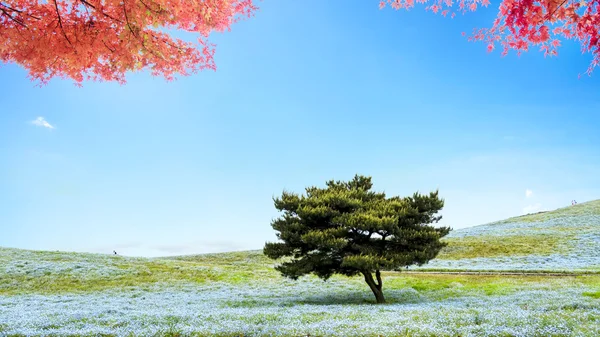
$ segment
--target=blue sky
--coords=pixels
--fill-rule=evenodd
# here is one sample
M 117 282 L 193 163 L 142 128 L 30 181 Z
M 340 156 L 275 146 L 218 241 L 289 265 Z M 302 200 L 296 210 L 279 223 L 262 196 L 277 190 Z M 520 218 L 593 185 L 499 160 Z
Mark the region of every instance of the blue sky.
M 439 17 L 418 8 L 410 11 L 378 10 L 378 1 L 310 1 L 262 1 L 255 17 L 235 25 L 230 33 L 215 34 L 217 72 L 207 71 L 169 83 L 145 73 L 130 75 L 125 87 L 114 83 L 86 83 L 79 89 L 69 81 L 55 80 L 41 89 L 27 79 L 25 71 L 11 64 L 0 67 L 0 88 L 4 96 L 0 116 L 0 246 L 34 249 L 81 251 L 151 256 L 257 249 L 276 238 L 269 222 L 277 215 L 271 199 L 285 189 L 301 192 L 306 185 L 322 185 L 329 179 L 349 179 L 356 173 L 373 176 L 375 188 L 391 195 L 406 195 L 438 189 L 446 201 L 443 223 L 457 229 L 518 215 L 528 210 L 549 209 L 600 198 L 600 73 L 578 79 L 592 59 L 573 42 L 566 43 L 556 58 L 545 58 L 537 51 L 502 58 L 498 52 L 487 54 L 485 44 L 468 42 L 461 32 L 490 25 L 497 12 L 492 8 L 452 19 Z M 31 122 L 42 116 L 54 129 Z

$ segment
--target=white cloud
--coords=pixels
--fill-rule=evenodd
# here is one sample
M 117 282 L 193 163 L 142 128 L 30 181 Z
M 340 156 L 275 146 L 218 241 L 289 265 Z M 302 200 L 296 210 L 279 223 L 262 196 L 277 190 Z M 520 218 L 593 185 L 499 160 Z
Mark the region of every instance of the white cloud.
M 56 128 L 44 119 L 46 118 L 39 116 L 41 117 L 38 117 L 34 120 L 31 123 L 34 125 L 43 127 L 51 129 L 52 129 Z
M 533 191 L 529 189 L 526 189 L 525 194 L 527 198 L 531 197 L 533 195 Z
M 526 214 L 535 213 L 542 211 L 542 205 L 539 203 L 535 203 L 537 204 L 529 205 L 523 208 L 522 213 L 522 214 Z
M 176 244 L 152 245 L 148 248 L 169 254 L 190 254 L 208 252 L 224 252 L 248 249 L 246 246 L 234 242 L 212 241 L 213 242 L 196 241 L 196 242 Z

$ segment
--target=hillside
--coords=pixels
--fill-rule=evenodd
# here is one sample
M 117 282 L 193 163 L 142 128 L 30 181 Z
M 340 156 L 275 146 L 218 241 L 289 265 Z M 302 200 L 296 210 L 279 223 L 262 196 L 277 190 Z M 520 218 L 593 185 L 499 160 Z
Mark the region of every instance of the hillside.
M 358 335 L 423 336 L 599 336 L 600 330 L 597 318 L 600 313 L 600 275 L 586 275 L 553 277 L 536 275 L 469 275 L 384 273 L 384 288 L 389 304 L 375 306 L 372 294 L 361 277 L 334 276 L 326 283 L 311 275 L 295 281 L 283 278 L 272 268 L 274 263 L 258 251 L 161 258 L 134 258 L 110 255 L 38 251 L 0 248 L 0 337 L 45 336 L 152 336 L 156 337 L 191 336 L 297 336 L 305 335 L 350 336 Z M 523 270 L 597 270 L 600 259 L 597 250 L 599 239 L 600 202 L 593 202 L 551 212 L 518 218 L 453 232 L 449 240 L 450 244 L 437 259 L 425 266 L 450 269 Z
M 562 271 L 600 271 L 600 200 L 596 200 L 547 212 L 517 217 L 489 224 L 452 231 L 445 239 L 449 244 L 436 259 L 421 267 L 411 268 L 415 270 L 467 270 Z

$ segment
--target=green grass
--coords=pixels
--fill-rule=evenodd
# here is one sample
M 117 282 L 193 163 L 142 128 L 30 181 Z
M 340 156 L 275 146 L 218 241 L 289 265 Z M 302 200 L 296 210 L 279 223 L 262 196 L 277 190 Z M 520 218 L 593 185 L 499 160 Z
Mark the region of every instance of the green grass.
M 284 279 L 272 267 L 274 263 L 257 251 L 177 257 L 165 259 L 130 259 L 116 256 L 108 258 L 102 255 L 80 254 L 88 260 L 99 264 L 112 262 L 129 273 L 113 277 L 98 277 L 82 278 L 68 273 L 60 274 L 53 273 L 40 276 L 32 276 L 2 273 L 3 268 L 0 263 L 0 295 L 81 293 L 85 293 L 113 289 L 126 290 L 130 288 L 149 290 L 152 286 L 159 284 L 203 284 L 217 282 L 232 284 L 242 284 L 272 282 L 280 282 Z M 412 288 L 421 293 L 433 293 L 437 292 L 451 294 L 453 289 L 468 290 L 486 295 L 506 293 L 537 284 L 556 285 L 565 280 L 572 282 L 582 282 L 587 278 L 566 276 L 558 279 L 539 276 L 475 275 L 452 275 L 404 274 L 400 272 L 385 272 L 385 288 L 390 289 Z M 62 262 L 55 253 L 21 251 L 30 258 L 34 256 L 31 263 L 52 261 L 57 263 Z M 333 280 L 343 281 L 348 279 L 342 276 L 333 276 Z M 78 253 L 71 253 L 69 261 L 77 260 Z M 600 276 L 591 276 L 594 281 L 600 283 Z M 362 279 L 358 277 L 352 281 L 362 284 Z M 472 250 L 462 254 L 470 257 Z M 13 256 L 18 256 L 18 250 L 13 250 Z M 252 306 L 251 302 L 238 305 Z
M 274 263 L 257 251 L 177 257 L 158 259 L 138 259 L 92 254 L 35 252 L 22 250 L 0 249 L 0 296 L 13 296 L 16 300 L 22 295 L 87 294 L 107 290 L 106 298 L 124 298 L 134 304 L 155 292 L 180 293 L 211 293 L 212 284 L 234 285 L 231 297 L 216 301 L 197 313 L 222 312 L 219 316 L 208 315 L 202 322 L 221 326 L 226 322 L 232 320 L 253 326 L 284 326 L 299 308 L 310 306 L 312 311 L 298 313 L 292 321 L 308 326 L 326 321 L 333 322 L 348 321 L 347 325 L 336 327 L 350 332 L 360 328 L 353 325 L 366 323 L 364 310 L 381 310 L 382 316 L 396 309 L 414 306 L 420 308 L 407 313 L 410 320 L 427 325 L 430 320 L 440 319 L 451 328 L 446 336 L 460 336 L 454 332 L 489 323 L 491 318 L 483 313 L 489 308 L 479 305 L 454 311 L 445 311 L 444 318 L 438 318 L 438 311 L 423 319 L 424 313 L 442 303 L 454 303 L 470 298 L 481 298 L 490 303 L 506 296 L 518 298 L 523 293 L 540 290 L 542 294 L 555 294 L 566 289 L 574 290 L 574 299 L 568 302 L 558 301 L 539 307 L 549 311 L 538 310 L 530 300 L 519 303 L 516 309 L 531 310 L 538 315 L 536 325 L 552 326 L 558 320 L 579 326 L 584 323 L 582 316 L 597 309 L 597 301 L 600 297 L 600 275 L 585 275 L 556 277 L 540 275 L 472 275 L 450 274 L 419 274 L 392 272 L 383 272 L 384 290 L 389 306 L 372 307 L 374 300 L 362 277 L 351 278 L 335 275 L 326 284 L 312 276 L 294 282 L 283 278 L 272 268 Z M 182 317 L 166 310 L 166 315 L 160 318 L 152 316 L 141 318 L 121 319 L 114 317 L 107 319 L 95 316 L 74 318 L 75 325 L 88 324 L 100 327 L 108 331 L 126 329 L 141 324 L 161 327 L 152 337 L 178 336 L 205 336 L 197 333 L 185 333 L 177 327 L 187 324 Z M 116 266 L 127 273 L 115 277 L 99 276 L 77 276 L 77 269 L 65 269 L 61 272 L 32 276 L 7 273 L 5 267 L 14 264 L 75 264 L 84 260 L 95 266 Z M 202 302 L 202 297 L 195 296 L 195 301 L 179 301 L 170 310 Z M 399 331 L 395 336 L 426 336 L 415 330 Z M 38 329 L 51 335 L 54 322 L 44 322 Z M 256 291 L 237 294 L 237 290 L 252 286 Z M 62 321 L 53 328 L 63 327 L 73 323 Z M 388 324 L 395 324 L 397 317 L 393 316 Z M 239 336 L 239 334 L 221 334 L 216 336 Z M 0 335 L 8 328 L 0 325 Z M 595 336 L 595 330 L 582 336 Z M 581 331 L 585 328 L 574 328 L 573 331 Z M 420 307 L 424 302 L 432 305 Z M 596 323 L 585 323 L 592 327 Z M 235 310 L 240 310 L 236 317 Z M 377 311 L 373 317 L 380 315 Z
M 544 270 L 528 275 L 427 274 L 423 273 L 383 272 L 384 292 L 393 309 L 363 305 L 373 303 L 373 297 L 361 276 L 351 278 L 335 275 L 326 284 L 311 275 L 296 282 L 284 279 L 272 267 L 276 264 L 258 251 L 253 251 L 146 259 L 107 255 L 23 250 L 0 248 L 0 295 L 17 300 L 23 295 L 47 295 L 80 294 L 93 297 L 96 292 L 107 291 L 107 298 L 116 298 L 137 303 L 151 294 L 164 291 L 170 295 L 165 303 L 170 304 L 172 294 L 186 295 L 170 310 L 204 302 L 204 294 L 187 298 L 188 294 L 218 292 L 221 286 L 232 296 L 210 303 L 204 310 L 190 310 L 195 315 L 204 312 L 223 312 L 221 316 L 206 316 L 209 324 L 221 325 L 232 320 L 252 325 L 285 326 L 286 315 L 293 315 L 298 308 L 315 306 L 313 311 L 300 313 L 291 319 L 306 325 L 325 321 L 336 322 L 348 320 L 343 331 L 355 331 L 357 322 L 367 324 L 387 311 L 394 311 L 389 324 L 396 324 L 398 317 L 396 310 L 425 303 L 432 303 L 407 313 L 404 317 L 427 326 L 429 321 L 440 320 L 454 331 L 470 326 L 484 326 L 494 320 L 481 314 L 494 306 L 479 305 L 447 311 L 441 319 L 435 306 L 441 303 L 455 303 L 471 298 L 483 299 L 485 304 L 508 298 L 513 310 L 523 310 L 535 316 L 535 325 L 551 327 L 559 323 L 573 325 L 572 331 L 583 332 L 582 336 L 597 336 L 600 318 L 593 316 L 600 304 L 600 274 L 550 276 L 543 273 L 566 274 L 568 270 Z M 563 217 L 576 218 L 580 215 L 600 215 L 600 200 L 554 211 L 510 219 L 492 225 L 496 233 L 480 231 L 475 235 L 444 239 L 450 244 L 438 256 L 439 260 L 503 257 L 540 256 L 570 253 L 578 231 L 595 234 L 600 225 L 595 223 L 566 226 L 562 220 L 550 222 L 553 227 L 544 227 L 535 223 Z M 177 328 L 184 316 L 173 316 L 172 310 L 162 317 L 144 317 L 144 323 L 162 327 L 154 337 L 205 336 L 197 333 L 185 334 Z M 135 325 L 140 322 L 115 316 L 107 320 L 90 316 L 77 318 L 77 324 L 93 324 L 111 330 Z M 53 328 L 60 327 L 44 320 L 39 327 L 50 335 Z M 507 229 L 505 234 L 502 224 L 525 223 L 534 225 Z M 561 291 L 571 294 L 571 301 L 553 300 Z M 395 336 L 425 336 L 415 330 L 408 330 Z M 599 274 L 598 264 L 592 261 L 588 269 Z M 364 318 L 365 309 L 375 313 L 367 322 Z M 10 328 L 0 323 L 0 336 Z M 522 295 L 532 290 L 534 295 L 523 300 Z M 548 302 L 534 304 L 540 297 Z M 239 336 L 239 334 L 222 334 L 217 336 Z M 449 332 L 447 336 L 460 336 L 454 332 Z M 244 287 L 252 290 L 238 293 Z M 59 325 L 68 326 L 69 322 L 63 321 Z M 243 313 L 235 317 L 235 309 Z M 501 324 L 512 324 L 509 319 Z
M 149 288 L 158 284 L 202 284 L 214 282 L 222 282 L 232 284 L 243 284 L 251 282 L 270 282 L 281 278 L 273 268 L 275 262 L 263 255 L 261 251 L 234 252 L 151 259 L 94 254 L 20 250 L 0 248 L 0 295 L 8 295 L 34 293 L 55 294 L 77 292 L 92 292 L 110 289 Z M 575 235 L 559 225 L 551 228 L 558 234 L 549 234 L 541 231 L 537 235 L 535 226 L 526 228 L 528 234 L 518 233 L 519 227 L 506 231 L 506 236 L 486 235 L 444 238 L 450 244 L 438 254 L 437 260 L 456 260 L 474 258 L 513 257 L 517 256 L 558 254 L 568 252 Z M 540 221 L 565 216 L 600 214 L 600 200 L 549 212 L 510 219 L 492 226 L 495 228 L 511 221 L 527 222 Z M 72 270 L 55 272 L 51 268 L 34 275 L 23 273 L 5 272 L 7 267 L 30 269 L 38 265 L 45 266 L 73 266 Z M 425 286 L 417 282 L 432 282 L 427 286 L 442 287 L 447 283 L 444 278 L 435 278 L 435 283 L 428 277 L 418 276 L 421 281 L 408 277 L 402 277 L 396 281 L 395 276 L 391 282 L 413 282 L 410 286 L 418 290 Z M 91 274 L 84 277 L 77 273 L 77 269 L 87 266 L 112 268 L 110 272 L 123 271 L 114 275 L 99 275 Z M 451 279 L 450 283 L 456 282 L 469 287 L 475 278 L 468 282 Z M 600 229 L 600 224 L 588 224 L 587 229 Z M 476 288 L 484 292 L 494 292 L 494 288 L 482 289 Z M 583 228 L 570 226 L 571 231 Z M 544 272 L 562 272 L 556 269 Z M 599 270 L 589 267 L 590 272 Z M 432 266 L 433 270 L 441 270 Z
M 600 299 L 600 291 L 596 291 L 594 292 L 584 292 L 583 295 L 586 296 L 597 299 Z
M 171 284 L 203 284 L 209 282 L 223 282 L 232 284 L 245 283 L 251 280 L 267 280 L 278 276 L 277 272 L 272 268 L 273 262 L 259 252 L 241 252 L 156 259 L 129 258 L 96 254 L 64 253 L 10 249 L 0 249 L 0 260 L 0 295 L 9 295 L 33 293 L 56 294 L 78 292 L 92 292 L 110 289 L 124 289 L 138 287 L 150 287 L 156 284 L 166 283 Z M 112 276 L 91 276 L 81 277 L 72 272 L 52 273 L 47 272 L 42 275 L 24 275 L 4 272 L 9 262 L 17 260 L 24 261 L 19 266 L 30 264 L 75 263 L 83 261 L 99 266 L 110 265 L 126 272 L 122 275 Z M 7 258 L 10 254 L 11 260 Z
M 440 253 L 437 258 L 442 259 L 457 259 L 483 257 L 489 257 L 508 256 L 537 254 L 538 255 L 548 255 L 566 251 L 564 246 L 563 248 L 564 237 L 545 235 L 516 235 L 511 237 L 491 236 L 476 236 L 460 238 L 454 238 L 442 239 L 449 244 Z
M 506 295 L 520 290 L 533 288 L 546 289 L 558 288 L 567 284 L 571 286 L 576 284 L 583 285 L 592 285 L 600 281 L 600 276 L 593 275 L 577 276 L 551 277 L 540 275 L 468 275 L 446 274 L 418 274 L 403 275 L 400 273 L 384 273 L 385 279 L 384 287 L 388 287 L 394 289 L 399 289 L 412 288 L 424 295 L 437 299 L 441 299 L 455 296 L 456 291 L 489 296 L 496 295 Z
M 592 237 L 600 235 L 600 199 L 551 211 L 517 217 L 480 226 L 461 229 L 453 231 L 448 237 L 441 239 L 449 244 L 437 256 L 437 260 L 448 260 L 459 261 L 463 259 L 516 257 L 534 256 L 538 257 L 554 255 L 587 256 L 595 249 L 588 239 L 584 245 L 579 239 L 581 235 Z M 590 261 L 587 266 L 580 266 L 579 269 L 600 270 L 593 266 L 594 262 Z M 438 268 L 434 261 L 432 268 Z M 569 269 L 570 265 L 565 265 L 565 269 Z M 596 256 L 600 256 L 596 253 L 592 252 Z

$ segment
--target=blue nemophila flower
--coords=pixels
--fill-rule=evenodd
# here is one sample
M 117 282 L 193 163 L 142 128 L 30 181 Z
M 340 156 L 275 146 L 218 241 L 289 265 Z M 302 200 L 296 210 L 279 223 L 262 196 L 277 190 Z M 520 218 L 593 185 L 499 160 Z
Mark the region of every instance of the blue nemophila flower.
M 287 287 L 277 283 L 266 283 L 262 285 L 235 286 L 223 284 L 206 286 L 156 287 L 141 297 L 132 296 L 142 290 L 101 292 L 92 294 L 43 296 L 36 295 L 0 296 L 0 324 L 5 334 L 20 334 L 28 336 L 42 336 L 51 334 L 55 336 L 113 334 L 120 336 L 144 336 L 171 331 L 180 333 L 270 335 L 300 335 L 304 334 L 342 336 L 374 334 L 389 335 L 393 334 L 485 336 L 509 335 L 514 336 L 594 336 L 600 334 L 600 303 L 596 300 L 582 295 L 588 288 L 570 285 L 566 280 L 562 288 L 549 287 L 525 290 L 502 296 L 485 296 L 454 287 L 457 296 L 435 300 L 422 295 L 412 288 L 391 291 L 390 296 L 396 303 L 383 306 L 364 304 L 371 296 L 359 283 L 336 281 L 325 283 L 307 278 Z

